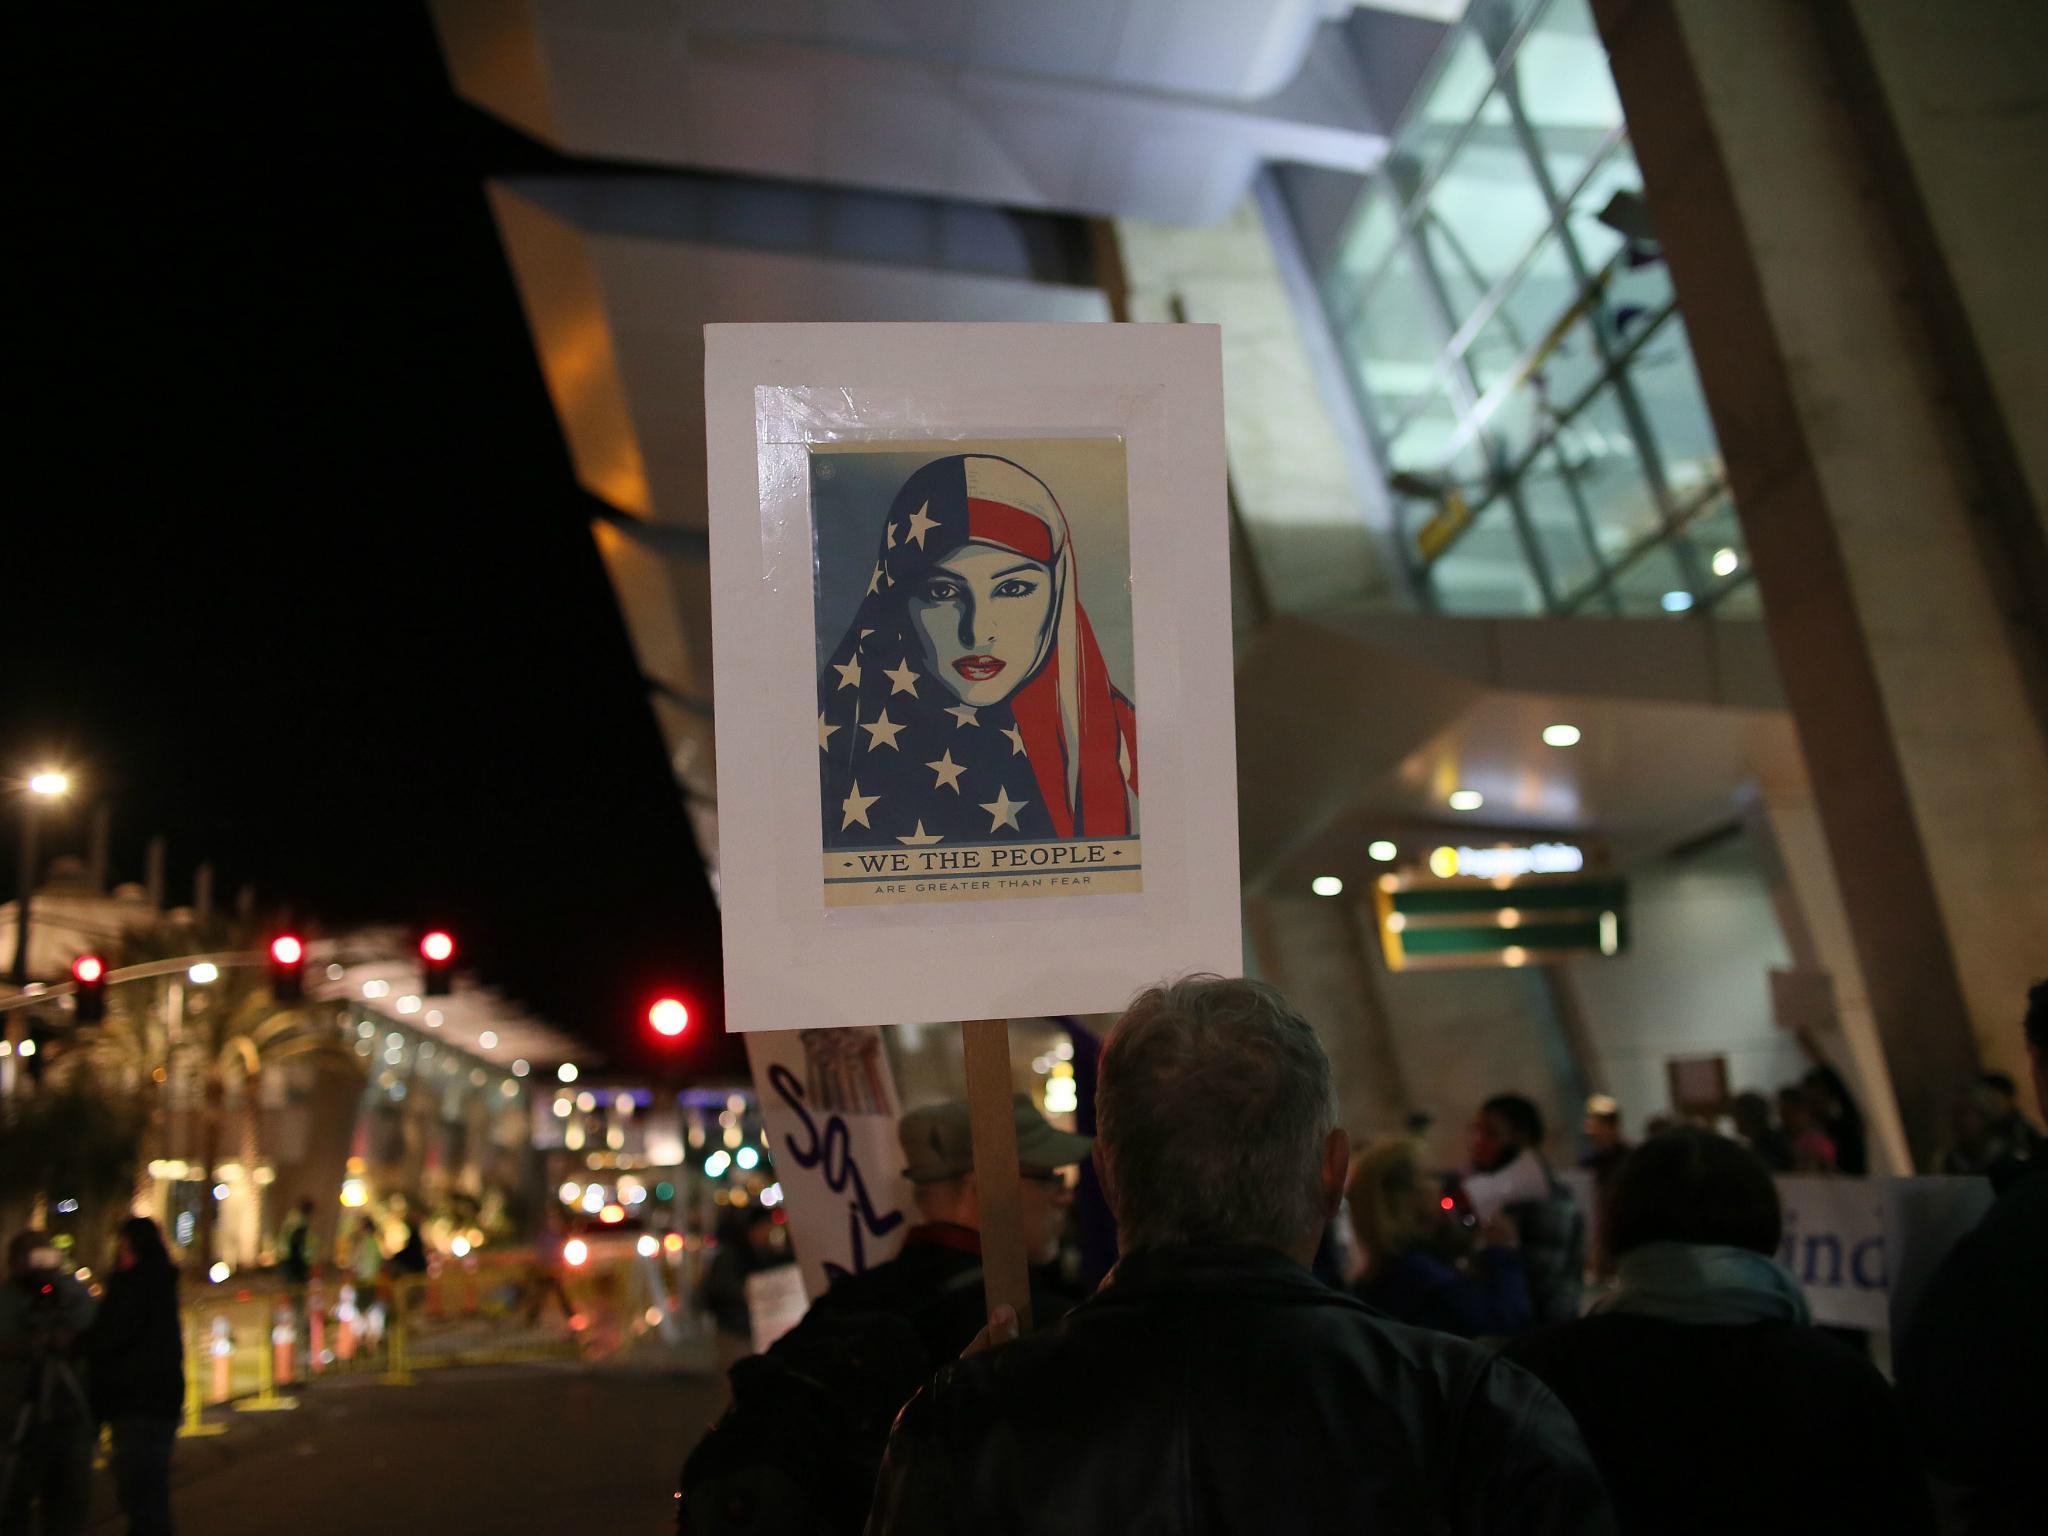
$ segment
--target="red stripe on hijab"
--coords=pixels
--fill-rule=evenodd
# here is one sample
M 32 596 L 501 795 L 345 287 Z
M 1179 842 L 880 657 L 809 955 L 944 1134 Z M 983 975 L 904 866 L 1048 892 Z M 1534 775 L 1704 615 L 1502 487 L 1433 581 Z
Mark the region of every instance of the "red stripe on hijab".
M 967 502 L 969 539 L 1006 547 L 1049 566 L 1054 557 L 1051 529 L 1035 515 L 1009 504 L 970 497 Z
M 1119 754 L 1121 735 L 1116 699 L 1089 620 L 1076 602 L 1076 622 L 1080 661 L 1078 669 L 1078 728 L 1081 740 L 1077 789 L 1081 810 L 1081 837 L 1119 837 L 1129 835 L 1129 815 Z M 1056 645 L 1039 671 L 1010 701 L 1035 779 L 1059 839 L 1075 837 L 1074 815 L 1067 803 L 1065 764 L 1066 749 L 1058 699 L 1059 654 Z

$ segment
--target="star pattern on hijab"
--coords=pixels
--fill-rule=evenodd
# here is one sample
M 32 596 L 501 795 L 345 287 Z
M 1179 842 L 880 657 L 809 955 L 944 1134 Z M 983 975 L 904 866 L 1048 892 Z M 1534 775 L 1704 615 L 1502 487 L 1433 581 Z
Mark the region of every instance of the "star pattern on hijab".
M 1021 737 L 1006 703 L 976 707 L 957 703 L 939 709 L 925 702 L 933 696 L 954 697 L 926 668 L 922 657 L 872 654 L 886 640 L 880 633 L 856 640 L 853 652 L 824 672 L 817 743 L 830 771 L 845 774 L 827 822 L 827 833 L 857 833 L 860 844 L 918 846 L 1052 836 L 1053 832 L 1026 765 L 1018 761 Z
M 1019 465 L 996 456 L 967 454 L 934 460 L 912 473 L 875 529 L 874 557 L 856 613 L 821 665 L 818 682 L 818 731 L 823 836 L 826 848 L 886 848 L 1123 835 L 1134 829 L 1136 777 L 1118 769 L 1118 751 L 1135 743 L 1133 707 L 1109 683 L 1072 583 L 1073 557 L 1063 517 L 1048 488 Z M 966 703 L 967 686 L 936 667 L 910 601 L 933 568 L 970 541 L 1014 550 L 1050 573 L 1056 596 L 1039 657 L 1006 695 L 992 702 Z M 1085 750 L 1070 762 L 1068 742 L 1077 738 Z

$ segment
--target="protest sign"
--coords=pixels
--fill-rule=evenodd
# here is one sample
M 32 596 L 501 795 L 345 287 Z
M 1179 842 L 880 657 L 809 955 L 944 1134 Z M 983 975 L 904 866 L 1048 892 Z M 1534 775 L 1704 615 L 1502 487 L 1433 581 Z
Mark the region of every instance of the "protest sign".
M 933 325 L 720 325 L 706 328 L 706 384 L 726 1021 L 736 1030 L 836 1027 L 1115 1011 L 1143 984 L 1193 968 L 1240 974 L 1233 687 L 1218 335 L 1207 326 Z
M 771 1140 L 783 1208 L 790 1214 L 793 1240 L 807 1294 L 818 1296 L 838 1273 L 859 1273 L 892 1257 L 915 1218 L 895 1132 L 900 1107 L 878 1030 L 756 1032 L 745 1037 L 757 1100 Z
M 740 1032 L 962 1021 L 989 1299 L 1029 1311 L 1018 1216 L 1007 1019 L 1116 1010 L 1145 984 L 1192 969 L 1241 974 L 1232 649 L 1219 335 L 1212 326 L 884 325 L 717 325 L 706 327 L 706 414 L 726 1025 Z

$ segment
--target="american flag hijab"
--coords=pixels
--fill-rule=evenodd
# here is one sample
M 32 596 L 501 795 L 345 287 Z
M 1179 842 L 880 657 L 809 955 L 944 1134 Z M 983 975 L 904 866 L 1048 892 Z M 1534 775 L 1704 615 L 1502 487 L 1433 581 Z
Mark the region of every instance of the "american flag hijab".
M 1049 487 L 1020 465 L 994 455 L 966 454 L 939 458 L 915 470 L 894 497 L 861 607 L 818 680 L 822 831 L 827 848 L 868 848 L 1130 836 L 1138 828 L 1135 707 L 1112 683 L 1080 599 L 1075 556 L 1066 517 Z M 1021 585 L 1050 584 L 1050 601 L 1035 639 L 1007 659 L 1019 682 L 978 687 L 979 705 L 966 702 L 967 682 L 947 678 L 913 607 L 933 608 L 932 595 L 961 589 L 945 565 L 975 545 L 1020 556 Z

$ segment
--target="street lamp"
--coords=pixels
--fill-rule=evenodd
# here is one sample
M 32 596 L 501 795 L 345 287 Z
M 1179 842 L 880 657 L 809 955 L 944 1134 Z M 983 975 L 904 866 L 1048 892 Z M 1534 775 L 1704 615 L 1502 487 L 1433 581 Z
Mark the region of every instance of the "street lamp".
M 23 798 L 23 832 L 18 883 L 16 944 L 10 980 L 17 989 L 27 986 L 31 898 L 38 861 L 37 842 L 42 806 L 65 797 L 71 788 L 69 774 L 57 769 L 45 768 L 32 773 L 26 781 L 26 792 Z

